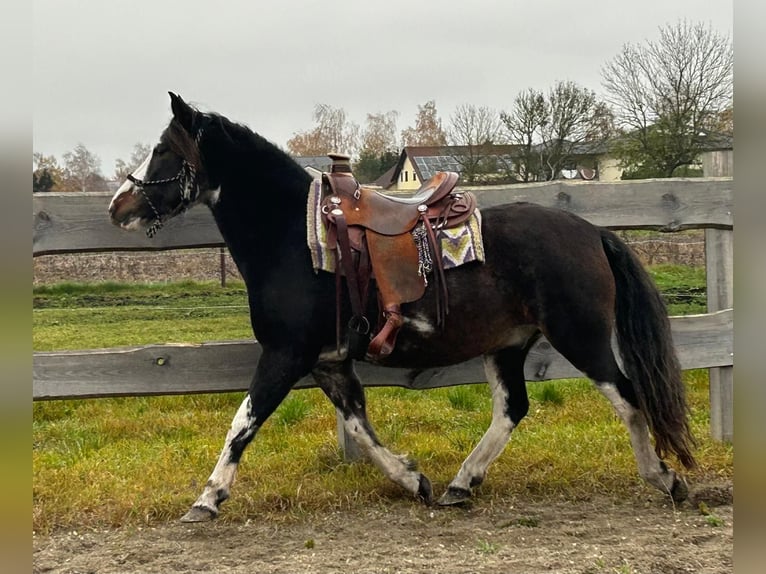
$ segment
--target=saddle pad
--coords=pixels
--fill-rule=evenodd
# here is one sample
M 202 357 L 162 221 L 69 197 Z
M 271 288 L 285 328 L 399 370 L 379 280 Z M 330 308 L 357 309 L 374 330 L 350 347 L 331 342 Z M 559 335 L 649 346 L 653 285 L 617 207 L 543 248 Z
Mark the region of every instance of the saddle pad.
M 484 261 L 485 257 L 481 232 L 481 214 L 477 208 L 474 213 L 463 225 L 440 231 L 438 235 L 441 241 L 443 269 L 450 269 L 471 261 Z M 334 246 L 327 246 L 327 231 L 321 216 L 322 186 L 321 177 L 313 180 L 310 186 L 307 204 L 307 242 L 311 255 L 313 267 L 316 273 L 321 270 L 334 273 L 336 269 L 336 263 Z

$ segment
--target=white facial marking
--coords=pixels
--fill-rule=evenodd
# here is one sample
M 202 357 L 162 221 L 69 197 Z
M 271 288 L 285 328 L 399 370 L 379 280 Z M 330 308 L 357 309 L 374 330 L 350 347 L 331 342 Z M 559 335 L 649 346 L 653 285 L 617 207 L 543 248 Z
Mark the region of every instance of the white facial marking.
M 142 180 L 145 178 L 152 155 L 153 152 L 150 152 L 140 165 L 132 172 L 133 177 L 137 179 Z
M 137 188 L 133 182 L 127 179 L 126 179 L 115 193 L 110 203 L 110 210 L 111 210 L 117 198 L 123 194 L 128 192 L 133 193 L 137 192 Z M 146 174 L 150 160 L 152 156 L 151 152 L 143 161 L 130 175 L 139 180 L 145 179 Z

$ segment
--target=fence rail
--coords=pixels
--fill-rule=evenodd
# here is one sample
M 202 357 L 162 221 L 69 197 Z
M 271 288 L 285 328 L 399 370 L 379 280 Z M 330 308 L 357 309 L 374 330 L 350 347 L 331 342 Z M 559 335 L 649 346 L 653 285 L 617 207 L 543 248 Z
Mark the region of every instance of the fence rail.
M 477 195 L 481 208 L 521 200 L 569 210 L 596 224 L 615 229 L 643 229 L 667 231 L 698 228 L 713 230 L 705 236 L 715 244 L 706 245 L 708 269 L 721 270 L 712 276 L 708 272 L 708 292 L 731 293 L 731 239 L 733 227 L 733 178 L 718 178 L 670 179 L 615 182 L 558 182 L 538 184 L 471 188 Z M 255 341 L 229 341 L 192 345 L 151 345 L 142 347 L 33 353 L 33 400 L 115 396 L 218 392 L 247 389 L 261 350 Z M 142 251 L 223 246 L 223 241 L 208 209 L 196 208 L 168 222 L 162 233 L 150 241 L 144 234 L 125 232 L 109 224 L 106 210 L 111 194 L 103 192 L 85 193 L 48 193 L 35 195 L 33 202 L 33 255 L 103 251 Z M 733 364 L 733 312 L 730 306 L 709 314 L 672 318 L 673 338 L 683 368 L 730 368 Z M 419 389 L 481 382 L 485 381 L 480 359 L 447 368 L 422 370 L 386 369 L 361 363 L 357 367 L 366 386 L 400 386 Z M 529 381 L 581 376 L 579 372 L 552 349 L 548 341 L 540 340 L 531 353 L 524 368 Z M 714 436 L 731 440 L 731 400 L 713 400 Z M 313 386 L 313 381 L 304 378 L 297 386 Z
M 261 354 L 261 347 L 256 341 L 226 341 L 197 344 L 152 345 L 94 350 L 35 353 L 33 372 L 33 396 L 38 400 L 169 394 L 187 394 L 246 390 Z M 683 369 L 732 366 L 732 309 L 711 314 L 676 317 L 671 318 L 673 339 Z M 357 370 L 366 386 L 398 386 L 413 389 L 423 389 L 486 382 L 481 357 L 462 364 L 443 368 L 417 369 L 382 368 L 363 363 L 357 364 Z M 537 381 L 583 376 L 542 337 L 530 351 L 525 366 L 526 380 Z M 306 388 L 315 386 L 310 376 L 300 380 L 295 388 Z
M 480 208 L 518 201 L 527 201 L 571 211 L 595 224 L 615 229 L 641 229 L 667 231 L 700 228 L 732 230 L 733 226 L 733 179 L 723 178 L 662 179 L 605 183 L 597 182 L 558 182 L 521 185 L 465 188 L 476 192 Z M 142 233 L 128 233 L 112 225 L 108 220 L 107 207 L 112 194 L 108 192 L 54 192 L 34 195 L 33 204 L 33 255 L 102 251 L 152 251 L 183 248 L 224 246 L 223 241 L 209 210 L 200 208 L 193 209 L 167 222 L 160 234 L 150 240 Z

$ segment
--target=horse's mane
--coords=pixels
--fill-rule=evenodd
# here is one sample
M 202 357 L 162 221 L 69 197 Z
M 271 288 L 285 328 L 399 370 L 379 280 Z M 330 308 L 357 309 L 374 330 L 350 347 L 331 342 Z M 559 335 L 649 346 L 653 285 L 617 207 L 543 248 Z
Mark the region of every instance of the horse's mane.
M 222 115 L 212 112 L 203 112 L 190 105 L 192 111 L 191 132 L 174 116 L 163 135 L 164 140 L 182 157 L 196 168 L 201 177 L 209 177 L 202 160 L 210 167 L 217 166 L 216 170 L 223 170 L 230 175 L 228 193 L 245 192 L 243 196 L 251 196 L 252 182 L 256 177 L 259 184 L 256 189 L 279 190 L 281 198 L 292 197 L 305 204 L 310 174 L 286 152 L 245 125 L 234 122 Z
M 227 144 L 247 155 L 247 159 L 251 169 L 261 174 L 267 174 L 277 170 L 283 177 L 291 172 L 302 179 L 306 174 L 305 170 L 285 151 L 244 124 L 234 122 L 219 114 L 210 112 L 206 113 L 199 112 L 204 119 L 205 124 L 210 128 L 212 127 L 218 135 Z

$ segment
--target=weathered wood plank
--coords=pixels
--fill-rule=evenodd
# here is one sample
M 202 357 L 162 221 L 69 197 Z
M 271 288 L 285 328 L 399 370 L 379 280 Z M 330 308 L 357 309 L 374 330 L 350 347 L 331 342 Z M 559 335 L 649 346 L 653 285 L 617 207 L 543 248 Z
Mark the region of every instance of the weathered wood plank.
M 150 240 L 143 232 L 128 232 L 111 224 L 107 211 L 112 194 L 108 192 L 63 193 L 34 193 L 33 204 L 33 252 L 35 256 L 55 253 L 105 251 L 123 251 L 138 250 L 147 251 L 194 247 L 223 246 L 223 240 L 208 208 L 192 209 L 169 221 L 160 233 Z
M 731 178 L 695 178 L 608 182 L 581 182 L 561 181 L 544 183 L 470 188 L 476 192 L 480 206 L 485 207 L 518 201 L 527 201 L 569 210 L 596 224 L 618 229 L 658 229 L 669 231 L 695 227 L 731 229 L 733 224 L 733 186 Z M 170 221 L 154 239 L 148 239 L 144 233 L 123 231 L 111 224 L 106 210 L 112 194 L 108 192 L 88 192 L 84 193 L 53 193 L 33 194 L 33 255 L 73 252 L 136 250 L 156 250 L 198 247 L 221 246 L 223 242 L 208 208 L 197 207 Z
M 519 201 L 527 201 L 572 212 L 595 224 L 615 229 L 652 229 L 664 231 L 675 231 L 692 228 L 712 228 L 731 229 L 733 225 L 733 183 L 731 178 L 694 178 L 688 179 L 675 178 L 632 181 L 605 182 L 561 181 L 531 184 L 474 188 L 481 207 Z
M 733 307 L 733 231 L 709 229 L 705 233 L 707 297 L 708 311 L 712 312 Z M 733 403 L 734 385 L 733 366 L 723 366 L 709 369 L 709 386 L 711 435 L 717 440 L 733 442 L 734 423 L 733 425 L 734 411 Z
M 707 297 L 708 311 L 713 312 L 733 307 L 733 249 L 734 235 L 732 230 L 706 229 L 705 235 Z M 733 422 L 734 412 L 733 399 L 734 385 L 733 366 L 724 366 L 709 369 L 710 428 L 712 437 L 722 441 L 733 442 L 734 426 Z M 703 173 L 707 176 L 734 176 L 733 150 L 722 150 L 703 154 Z
M 158 345 L 113 349 L 35 353 L 33 360 L 33 396 L 34 400 L 166 394 L 185 394 L 244 390 L 248 387 L 262 349 L 255 341 L 229 341 L 194 345 Z M 682 366 L 686 369 L 731 365 L 733 361 L 732 313 L 731 309 L 711 314 L 671 318 L 674 340 Z M 357 370 L 366 386 L 397 386 L 420 389 L 485 382 L 481 358 L 470 361 L 450 367 L 421 370 L 380 368 L 366 363 L 357 363 Z M 525 366 L 526 378 L 531 381 L 583 376 L 554 350 L 547 341 L 541 339 L 531 351 Z M 297 388 L 314 387 L 313 379 L 307 376 L 298 383 Z

